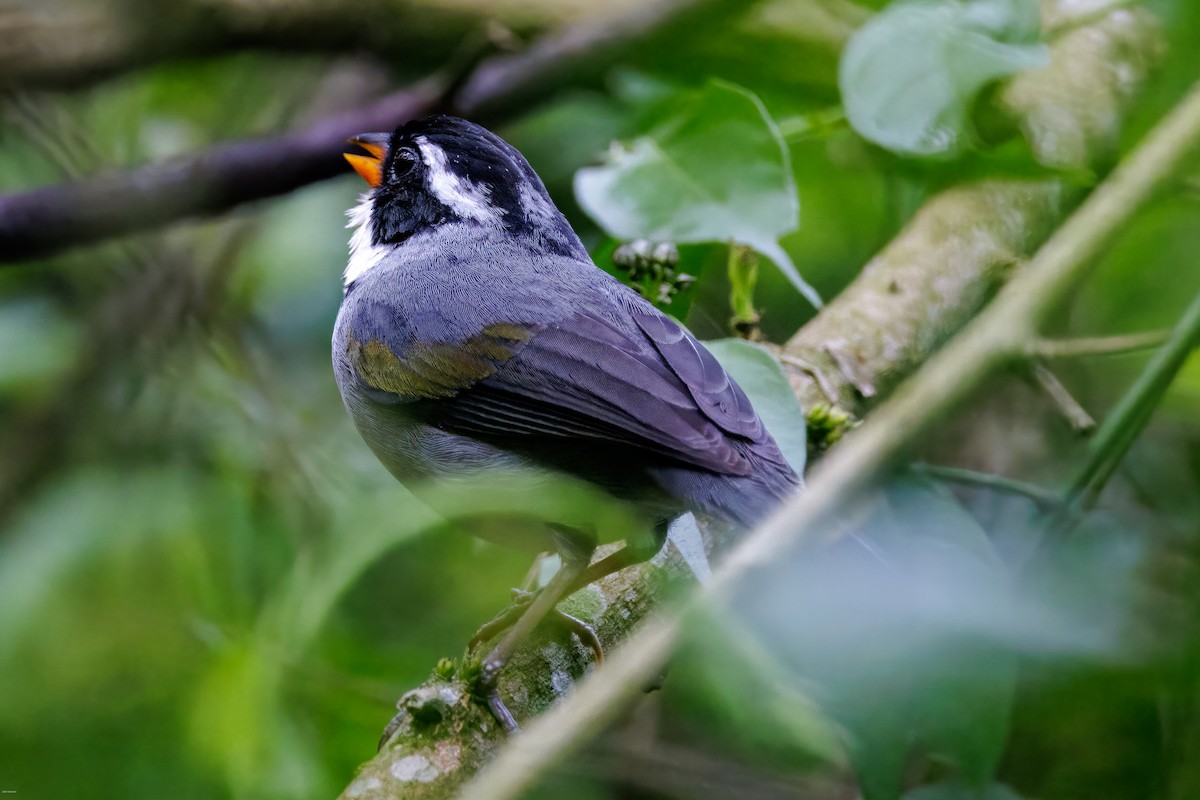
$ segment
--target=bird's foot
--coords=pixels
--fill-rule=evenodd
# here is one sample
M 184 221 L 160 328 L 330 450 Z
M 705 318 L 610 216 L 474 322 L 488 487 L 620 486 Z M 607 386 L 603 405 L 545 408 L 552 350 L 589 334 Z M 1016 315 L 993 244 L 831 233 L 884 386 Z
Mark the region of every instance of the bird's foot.
M 582 644 L 592 651 L 596 664 L 604 663 L 605 655 L 603 646 L 594 628 L 588 623 L 568 613 L 556 609 L 548 616 L 547 621 L 576 636 Z
M 537 593 L 514 588 L 512 592 L 513 604 L 480 627 L 468 643 L 468 651 L 472 651 L 514 625 L 527 609 Z M 593 627 L 588 623 L 572 615 L 555 608 L 547 614 L 546 621 L 575 636 L 592 651 L 597 663 L 602 663 L 604 659 L 604 649 Z
M 398 711 L 389 721 L 385 727 L 381 735 L 377 745 L 377 752 L 382 751 L 384 747 L 402 724 L 406 715 L 405 711 Z
M 513 626 L 522 615 L 535 597 L 536 593 L 514 588 L 512 592 L 512 604 L 498 615 L 481 626 L 472 637 L 468 644 L 468 650 L 472 651 L 480 645 L 490 641 L 502 632 Z
M 500 726 L 509 734 L 520 730 L 515 718 L 504 703 L 497 690 L 499 676 L 515 646 L 525 636 L 511 629 L 508 636 L 479 662 L 472 682 L 474 695 L 486 703 Z M 469 644 L 469 650 L 473 651 L 516 625 L 524 617 L 541 593 L 513 589 L 513 605 L 479 628 Z M 603 663 L 605 650 L 594 629 L 587 622 L 552 607 L 538 614 L 542 623 L 549 622 L 575 636 L 591 650 L 597 663 Z

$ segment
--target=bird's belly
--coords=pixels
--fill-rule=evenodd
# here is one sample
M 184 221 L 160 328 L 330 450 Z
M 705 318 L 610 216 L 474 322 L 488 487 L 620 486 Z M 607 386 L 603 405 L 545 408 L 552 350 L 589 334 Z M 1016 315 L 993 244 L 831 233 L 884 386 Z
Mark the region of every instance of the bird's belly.
M 523 506 L 522 495 L 542 491 L 551 474 L 544 469 L 513 453 L 409 419 L 398 409 L 372 406 L 369 400 L 360 400 L 364 408 L 347 403 L 360 434 L 382 464 L 409 489 L 437 512 L 456 521 L 457 527 L 472 535 L 508 547 L 534 552 L 554 550 L 555 544 L 548 526 L 534 523 L 524 514 L 513 515 L 510 508 Z
M 351 403 L 351 415 L 363 439 L 388 470 L 406 485 L 431 479 L 440 480 L 474 477 L 491 471 L 528 472 L 531 480 L 543 472 L 524 458 L 477 440 L 443 430 L 410 418 L 404 412 L 403 406 L 394 407 L 378 406 L 364 399 L 356 409 Z

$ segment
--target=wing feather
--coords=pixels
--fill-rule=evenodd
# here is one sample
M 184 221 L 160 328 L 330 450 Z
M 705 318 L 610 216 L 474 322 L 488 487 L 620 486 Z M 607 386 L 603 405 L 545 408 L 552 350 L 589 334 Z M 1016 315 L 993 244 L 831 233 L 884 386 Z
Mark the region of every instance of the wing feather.
M 549 440 L 588 439 L 631 446 L 673 461 L 724 474 L 747 475 L 752 468 L 743 451 L 734 446 L 735 439 L 760 440 L 766 432 L 746 397 L 711 354 L 683 328 L 649 306 L 634 309 L 632 322 L 590 311 L 579 312 L 554 324 L 537 326 L 502 323 L 459 344 L 413 345 L 400 354 L 381 356 L 371 343 L 359 351 L 376 354 L 374 360 L 352 359 L 359 378 L 377 399 L 380 393 L 399 402 L 414 403 L 439 427 L 480 438 Z

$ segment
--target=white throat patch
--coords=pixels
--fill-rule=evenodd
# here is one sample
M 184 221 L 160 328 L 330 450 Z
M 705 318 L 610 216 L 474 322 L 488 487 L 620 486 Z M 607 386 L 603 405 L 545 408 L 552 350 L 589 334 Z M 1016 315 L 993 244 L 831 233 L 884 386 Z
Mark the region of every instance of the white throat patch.
M 358 204 L 347 212 L 349 221 L 346 227 L 355 229 L 349 241 L 349 260 L 344 273 L 344 286 L 348 286 L 363 274 L 378 264 L 387 253 L 387 247 L 372 244 L 371 218 L 373 209 L 372 191 L 362 193 Z
M 449 167 L 446 155 L 442 148 L 429 141 L 427 137 L 419 136 L 416 140 L 428 170 L 428 186 L 431 194 L 461 217 L 483 223 L 496 222 L 504 211 L 491 204 L 487 189 L 461 177 Z

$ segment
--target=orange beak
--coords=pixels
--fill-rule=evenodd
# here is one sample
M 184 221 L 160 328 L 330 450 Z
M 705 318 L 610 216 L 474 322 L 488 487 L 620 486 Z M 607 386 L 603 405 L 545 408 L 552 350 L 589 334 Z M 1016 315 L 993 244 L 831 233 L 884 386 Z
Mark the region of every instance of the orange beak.
M 372 187 L 378 187 L 382 181 L 382 172 L 383 162 L 387 154 L 387 145 L 391 134 L 383 133 L 367 133 L 352 137 L 347 141 L 366 151 L 370 155 L 363 155 L 355 153 L 343 153 L 344 157 L 357 173 Z

